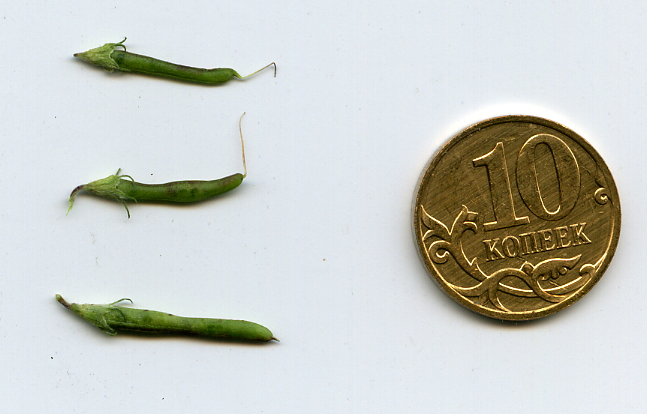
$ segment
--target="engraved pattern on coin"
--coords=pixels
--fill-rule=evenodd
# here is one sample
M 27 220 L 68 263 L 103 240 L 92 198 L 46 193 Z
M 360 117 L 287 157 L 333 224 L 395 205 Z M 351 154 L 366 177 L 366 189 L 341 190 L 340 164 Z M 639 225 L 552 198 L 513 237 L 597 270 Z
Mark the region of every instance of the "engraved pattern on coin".
M 619 234 L 620 208 L 613 180 L 603 160 L 583 138 L 563 126 L 544 119 L 526 116 L 508 116 L 484 121 L 467 129 L 452 139 L 427 166 L 420 180 L 414 204 L 414 229 L 420 254 L 428 270 L 443 290 L 461 304 L 479 313 L 500 319 L 519 320 L 532 319 L 553 313 L 575 302 L 598 281 L 614 253 Z

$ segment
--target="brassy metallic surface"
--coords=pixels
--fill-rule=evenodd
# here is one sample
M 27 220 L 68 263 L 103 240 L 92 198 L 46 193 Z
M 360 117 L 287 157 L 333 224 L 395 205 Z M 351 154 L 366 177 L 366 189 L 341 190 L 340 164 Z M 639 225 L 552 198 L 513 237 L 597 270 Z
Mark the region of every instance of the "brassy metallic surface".
M 265 341 L 276 340 L 270 330 L 256 323 L 240 320 L 233 320 L 206 318 L 194 318 L 182 317 L 162 312 L 118 306 L 115 304 L 128 299 L 123 299 L 107 305 L 83 304 L 69 303 L 57 293 L 56 298 L 58 302 L 104 332 L 109 335 L 115 335 L 120 331 L 125 331 L 158 334 L 191 335 L 234 340 Z
M 503 320 L 528 320 L 552 314 L 574 303 L 590 290 L 602 276 L 615 252 L 620 230 L 620 206 L 616 186 L 604 161 L 588 142 L 566 127 L 545 119 L 528 116 L 506 116 L 487 120 L 469 127 L 450 140 L 426 166 L 417 187 L 413 209 L 413 228 L 420 256 L 431 276 L 445 292 L 457 302 L 478 313 Z

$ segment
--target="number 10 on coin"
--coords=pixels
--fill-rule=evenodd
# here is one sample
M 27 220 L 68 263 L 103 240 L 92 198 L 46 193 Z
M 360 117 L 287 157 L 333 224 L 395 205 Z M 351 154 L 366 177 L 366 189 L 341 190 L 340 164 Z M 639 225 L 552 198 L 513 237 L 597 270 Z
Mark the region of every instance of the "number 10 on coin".
M 451 298 L 474 311 L 495 318 L 507 320 L 529 320 L 552 314 L 574 303 L 592 288 L 606 269 L 616 248 L 620 229 L 620 206 L 614 181 L 604 161 L 588 142 L 566 127 L 545 119 L 528 116 L 507 116 L 487 120 L 471 126 L 450 140 L 428 164 L 422 174 L 416 192 L 413 209 L 415 238 L 421 258 L 431 276 Z

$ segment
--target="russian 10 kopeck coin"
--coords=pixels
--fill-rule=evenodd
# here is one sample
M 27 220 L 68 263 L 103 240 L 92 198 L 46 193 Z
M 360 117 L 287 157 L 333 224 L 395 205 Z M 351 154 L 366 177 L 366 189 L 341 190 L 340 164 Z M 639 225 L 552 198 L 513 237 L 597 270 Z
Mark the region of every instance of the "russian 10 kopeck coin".
M 418 250 L 428 272 L 443 290 L 458 303 L 480 314 L 503 320 L 529 320 L 552 314 L 574 303 L 589 291 L 602 276 L 613 256 L 618 242 L 621 215 L 617 189 L 608 167 L 592 146 L 575 132 L 552 121 L 531 116 L 514 115 L 489 119 L 473 125 L 452 138 L 426 165 L 417 187 L 413 207 L 413 226 Z

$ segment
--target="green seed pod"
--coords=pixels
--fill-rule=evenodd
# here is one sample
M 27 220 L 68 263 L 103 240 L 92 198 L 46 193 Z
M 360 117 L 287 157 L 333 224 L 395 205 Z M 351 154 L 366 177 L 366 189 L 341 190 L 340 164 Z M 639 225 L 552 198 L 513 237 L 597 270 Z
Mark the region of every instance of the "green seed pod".
M 256 323 L 240 320 L 230 320 L 222 319 L 181 317 L 166 313 L 142 309 L 136 309 L 114 305 L 120 302 L 131 299 L 124 298 L 107 305 L 83 304 L 69 303 L 63 299 L 61 295 L 57 294 L 55 299 L 64 306 L 104 332 L 109 335 L 115 335 L 120 331 L 125 331 L 158 334 L 168 334 L 200 336 L 233 340 L 254 341 L 264 341 L 277 340 L 270 330 Z
M 192 82 L 211 85 L 224 83 L 233 79 L 244 80 L 256 74 L 270 66 L 274 66 L 274 76 L 276 76 L 276 64 L 273 62 L 266 66 L 247 76 L 241 76 L 235 70 L 228 68 L 203 69 L 179 65 L 153 58 L 127 52 L 124 44 L 126 38 L 118 43 L 107 43 L 100 47 L 73 55 L 78 58 L 89 63 L 102 67 L 109 72 L 116 70 L 124 72 L 134 72 Z M 118 46 L 124 50 L 117 50 Z
M 232 190 L 242 183 L 247 174 L 241 123 L 245 112 L 239 121 L 239 125 L 244 173 L 238 173 L 219 179 L 206 181 L 198 180 L 192 180 L 178 181 L 161 184 L 146 184 L 135 182 L 133 178 L 128 175 L 119 175 L 120 169 L 113 175 L 82 185 L 77 186 L 70 195 L 68 213 L 72 210 L 76 194 L 82 190 L 98 196 L 121 202 L 127 210 L 128 217 L 131 218 L 126 201 L 138 202 L 189 203 L 202 201 Z

